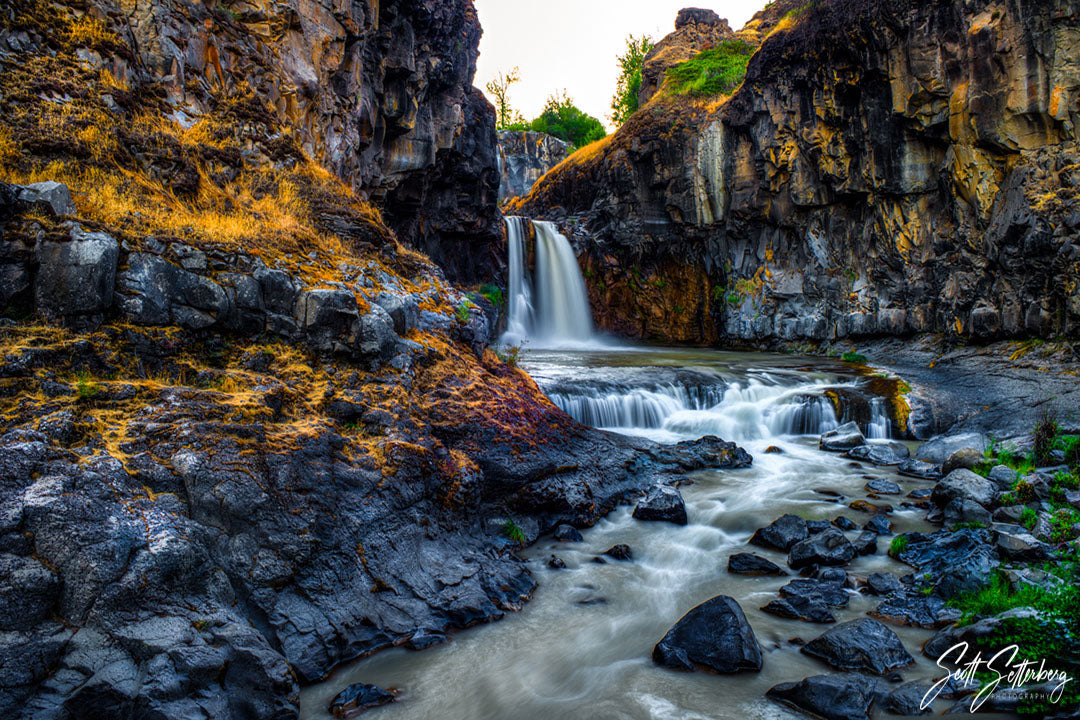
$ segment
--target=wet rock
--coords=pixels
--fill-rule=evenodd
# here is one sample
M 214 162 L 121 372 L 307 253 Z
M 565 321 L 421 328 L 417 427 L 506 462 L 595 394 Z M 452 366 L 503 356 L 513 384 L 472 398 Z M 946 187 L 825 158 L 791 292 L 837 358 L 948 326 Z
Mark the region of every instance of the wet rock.
M 882 494 L 900 494 L 901 490 L 900 486 L 894 482 L 880 478 L 876 478 L 867 482 L 864 486 L 867 491 Z
M 763 547 L 788 551 L 792 546 L 808 537 L 807 522 L 801 517 L 791 514 L 785 514 L 765 527 L 758 529 L 750 539 L 749 543 Z
M 776 446 L 769 446 L 763 451 L 767 454 L 782 454 L 783 450 Z
M 77 209 L 72 199 L 69 188 L 65 184 L 54 181 L 43 181 L 26 185 L 16 186 L 18 190 L 18 199 L 21 204 L 31 206 L 51 212 L 55 216 L 72 216 L 77 214 Z
M 630 547 L 625 544 L 616 544 L 604 552 L 603 555 L 618 561 L 630 561 L 634 558 Z
M 855 555 L 855 550 L 840 530 L 830 529 L 793 545 L 790 550 L 787 564 L 794 569 L 799 569 L 813 564 L 822 565 L 843 565 L 852 560 Z
M 829 521 L 820 520 L 807 520 L 806 523 L 807 530 L 809 535 L 815 535 L 828 529 L 832 526 Z
M 955 499 L 960 498 L 970 500 L 986 508 L 992 507 L 995 489 L 991 482 L 969 470 L 961 468 L 952 471 L 936 484 L 930 497 L 937 506 L 943 508 Z
M 896 591 L 900 591 L 903 587 L 899 580 L 893 573 L 885 572 L 874 572 L 867 577 L 865 587 L 870 594 L 881 596 L 888 595 Z
M 743 553 L 732 554 L 728 561 L 728 572 L 754 576 L 773 575 L 780 576 L 787 575 L 784 570 L 767 559 L 752 553 Z
M 1011 490 L 1019 475 L 1017 471 L 1004 465 L 996 465 L 990 471 L 987 476 L 987 480 L 994 484 L 999 491 L 1007 491 Z
M 1011 506 L 1000 507 L 994 510 L 991 517 L 993 522 L 1007 524 L 1018 525 L 1022 514 L 1025 508 L 1025 505 L 1009 505 Z
M 845 453 L 847 457 L 868 462 L 877 466 L 897 466 L 909 459 L 910 454 L 907 448 L 901 444 L 887 444 L 873 443 L 855 447 Z
M 917 716 L 929 714 L 933 711 L 931 707 L 922 708 L 924 700 L 931 691 L 933 683 L 929 681 L 916 681 L 903 684 L 889 692 L 880 701 L 881 708 L 891 714 L 906 716 Z
M 812 599 L 819 598 L 827 605 L 831 607 L 846 607 L 850 601 L 850 596 L 845 587 L 846 578 L 842 580 L 810 579 L 799 578 L 791 581 L 786 585 L 780 588 L 779 595 L 787 599 Z
M 190 272 L 168 262 L 156 255 L 148 253 L 131 253 L 128 257 L 128 267 L 117 276 L 118 301 L 121 312 L 136 324 L 149 325 L 176 324 L 189 329 L 203 329 L 211 326 L 229 311 L 229 300 L 223 288 L 208 278 Z
M 684 501 L 678 490 L 669 486 L 660 485 L 651 488 L 645 498 L 638 503 L 633 512 L 633 517 L 638 520 L 649 521 L 664 521 L 679 525 L 687 525 L 687 515 Z
M 877 542 L 878 534 L 870 530 L 863 530 L 851 544 L 857 556 L 863 556 L 877 553 Z
M 948 606 L 945 601 L 939 596 L 898 590 L 888 596 L 874 608 L 867 613 L 872 617 L 899 625 L 935 629 L 951 624 L 960 619 L 961 613 L 957 610 Z
M 831 524 L 842 531 L 849 531 L 858 528 L 855 522 L 845 516 L 840 515 L 832 520 Z
M 329 708 L 331 714 L 339 718 L 348 718 L 353 717 L 373 708 L 392 703 L 396 700 L 393 694 L 374 685 L 363 683 L 356 683 L 349 686 L 335 697 L 331 702 Z
M 814 717 L 830 720 L 867 720 L 870 707 L 874 700 L 876 684 L 873 679 L 859 673 L 842 673 L 838 674 L 811 676 L 797 682 L 782 683 L 774 686 L 766 692 L 766 696 L 775 701 L 793 708 Z
M 799 652 L 821 659 L 836 669 L 865 671 L 881 675 L 913 663 L 914 659 L 906 650 L 895 633 L 879 621 L 869 618 L 859 618 L 839 625 L 807 643 Z
M 566 569 L 566 564 L 564 560 L 555 555 L 551 555 L 547 563 L 547 567 L 554 570 Z
M 946 527 L 952 527 L 959 524 L 969 525 L 978 524 L 984 527 L 988 527 L 992 521 L 990 512 L 976 502 L 966 498 L 955 498 L 945 506 L 942 512 L 942 520 Z
M 929 463 L 941 465 L 954 453 L 965 448 L 972 448 L 981 454 L 985 449 L 988 443 L 986 435 L 979 433 L 966 433 L 949 436 L 936 436 L 919 447 L 916 453 L 916 459 Z
M 897 471 L 902 475 L 919 479 L 930 480 L 937 480 L 942 478 L 941 466 L 916 460 L 909 459 L 898 466 Z
M 893 507 L 887 503 L 877 504 L 872 503 L 862 499 L 850 502 L 848 507 L 857 511 L 871 514 L 888 513 L 893 512 Z
M 36 306 L 49 317 L 72 319 L 83 316 L 99 317 L 112 306 L 119 249 L 117 240 L 102 232 L 87 232 L 76 226 L 70 231 L 70 239 L 65 242 L 42 240 L 37 246 L 38 272 L 35 277 L 34 288 Z
M 398 341 L 398 337 L 393 328 L 393 321 L 388 313 L 377 304 L 372 304 L 369 312 L 359 317 L 359 328 L 356 349 L 360 355 L 378 363 L 388 360 L 394 353 Z
M 992 653 L 1009 644 L 1005 630 L 1009 623 L 1017 621 L 1046 624 L 1045 631 L 1051 633 L 1062 631 L 1060 626 L 1031 607 L 1019 607 L 1004 612 L 992 617 L 984 618 L 964 627 L 947 627 L 940 630 L 924 644 L 922 651 L 925 656 L 936 661 L 950 649 L 960 643 L 967 643 L 969 656 L 975 651 Z
M 760 647 L 752 629 L 738 603 L 731 597 L 719 595 L 693 608 L 677 622 L 654 648 L 652 655 L 654 663 L 669 668 L 691 671 L 699 667 L 718 673 L 730 673 L 761 670 L 762 661 Z
M 553 537 L 556 541 L 563 542 L 583 542 L 583 537 L 577 529 L 570 525 L 565 523 L 557 526 L 553 533 Z
M 856 423 L 850 422 L 822 434 L 819 441 L 819 449 L 837 452 L 846 451 L 866 444 L 866 440 Z
M 985 461 L 985 458 L 982 452 L 973 448 L 963 448 L 952 453 L 945 461 L 942 465 L 942 471 L 945 476 L 958 469 L 973 469 Z
M 1050 556 L 1050 548 L 1038 540 L 1022 527 L 995 524 L 993 528 L 996 534 L 996 545 L 999 553 L 1002 557 L 1010 560 L 1026 562 L 1037 562 L 1047 560 Z
M 837 620 L 821 597 L 811 598 L 795 597 L 797 598 L 776 598 L 760 608 L 763 612 L 789 619 L 796 619 L 814 623 L 833 623 Z
M 864 529 L 872 532 L 877 535 L 886 536 L 892 534 L 892 526 L 888 518 L 885 514 L 878 514 L 871 517 L 863 526 Z
M 844 587 L 850 587 L 847 571 L 837 567 L 828 567 L 821 570 L 817 579 L 828 582 L 834 582 Z
M 976 590 L 984 586 L 989 580 L 991 573 L 999 564 L 996 547 L 991 544 L 990 532 L 986 530 L 963 529 L 955 532 L 941 531 L 928 535 L 917 533 L 905 533 L 902 537 L 908 537 L 908 545 L 898 554 L 901 561 L 915 568 L 919 575 L 928 575 L 933 580 L 935 589 L 942 597 L 952 597 L 961 592 Z
M 392 320 L 394 332 L 398 335 L 404 335 L 417 324 L 419 312 L 417 300 L 413 296 L 403 293 L 394 293 L 382 291 L 375 297 L 374 302 L 384 310 Z

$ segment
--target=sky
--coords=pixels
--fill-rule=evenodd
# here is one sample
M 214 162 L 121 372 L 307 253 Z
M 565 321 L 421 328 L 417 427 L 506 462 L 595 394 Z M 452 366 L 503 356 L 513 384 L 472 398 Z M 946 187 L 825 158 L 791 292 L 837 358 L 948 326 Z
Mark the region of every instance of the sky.
M 505 72 L 517 66 L 522 80 L 511 87 L 510 103 L 530 120 L 539 114 L 547 97 L 555 90 L 565 89 L 579 108 L 610 126 L 610 105 L 617 77 L 617 57 L 625 48 L 625 36 L 648 34 L 656 41 L 674 30 L 675 17 L 682 7 L 701 7 L 714 10 L 737 31 L 758 10 L 765 5 L 766 0 L 735 0 L 694 2 L 690 0 L 513 0 L 474 0 L 483 30 L 475 86 L 481 89 L 500 72 Z

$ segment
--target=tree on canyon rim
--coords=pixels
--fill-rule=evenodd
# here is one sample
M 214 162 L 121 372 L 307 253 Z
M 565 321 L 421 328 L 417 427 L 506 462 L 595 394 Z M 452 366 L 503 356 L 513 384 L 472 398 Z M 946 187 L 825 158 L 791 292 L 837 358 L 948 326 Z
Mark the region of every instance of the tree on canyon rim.
M 638 96 L 642 80 L 643 63 L 646 56 L 655 46 L 650 36 L 645 35 L 638 37 L 631 34 L 626 38 L 626 51 L 617 58 L 619 70 L 615 93 L 612 100 L 612 111 L 611 119 L 614 124 L 621 125 L 639 108 Z

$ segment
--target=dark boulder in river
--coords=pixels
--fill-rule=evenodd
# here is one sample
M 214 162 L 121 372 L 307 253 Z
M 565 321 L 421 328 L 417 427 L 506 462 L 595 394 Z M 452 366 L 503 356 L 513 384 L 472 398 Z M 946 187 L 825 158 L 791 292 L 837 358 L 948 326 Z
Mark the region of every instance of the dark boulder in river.
M 833 527 L 825 531 L 793 545 L 790 550 L 787 564 L 793 569 L 798 569 L 816 564 L 832 566 L 843 565 L 851 561 L 855 555 L 855 550 L 851 543 L 842 532 Z
M 665 521 L 680 525 L 687 525 L 687 515 L 684 500 L 677 489 L 667 486 L 654 486 L 648 493 L 645 498 L 640 501 L 633 512 L 633 517 L 638 520 L 651 521 Z
M 879 621 L 868 618 L 860 618 L 840 624 L 807 643 L 801 650 L 803 654 L 819 658 L 838 670 L 856 670 L 870 672 L 881 675 L 915 662 L 894 632 Z
M 867 720 L 869 709 L 874 699 L 876 684 L 873 679 L 858 673 L 845 673 L 833 675 L 821 675 L 809 677 L 797 682 L 780 683 L 765 693 L 770 699 L 799 710 L 811 716 L 831 720 Z
M 760 670 L 762 665 L 761 650 L 755 635 L 738 603 L 732 597 L 719 595 L 693 608 L 677 622 L 654 648 L 652 655 L 654 662 L 665 667 L 689 671 L 699 668 L 718 673 L 731 673 Z
M 802 518 L 792 514 L 785 514 L 766 527 L 758 529 L 751 538 L 749 542 L 754 545 L 786 551 L 797 543 L 806 539 L 808 535 L 807 522 Z
M 752 553 L 742 553 L 732 554 L 728 560 L 728 572 L 735 574 L 740 574 L 756 576 L 769 575 L 783 576 L 787 573 L 777 565 L 767 559 Z
M 334 716 L 340 718 L 349 718 L 360 714 L 372 708 L 392 703 L 395 699 L 394 694 L 374 685 L 363 683 L 356 683 L 350 685 L 332 700 L 329 709 Z

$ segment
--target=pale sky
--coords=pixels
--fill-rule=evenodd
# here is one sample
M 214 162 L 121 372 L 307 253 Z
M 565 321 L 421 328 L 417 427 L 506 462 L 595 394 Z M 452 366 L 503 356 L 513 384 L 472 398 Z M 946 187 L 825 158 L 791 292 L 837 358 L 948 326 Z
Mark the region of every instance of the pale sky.
M 616 58 L 625 49 L 625 36 L 648 34 L 656 41 L 674 30 L 675 17 L 682 7 L 699 7 L 711 9 L 727 19 L 734 30 L 738 30 L 768 0 L 706 0 L 696 3 L 691 0 L 513 0 L 474 0 L 483 30 L 475 85 L 482 90 L 489 79 L 516 66 L 520 68 L 521 81 L 511 87 L 510 103 L 530 120 L 539 114 L 547 97 L 555 90 L 566 89 L 578 107 L 609 125 L 610 104 L 617 76 Z

